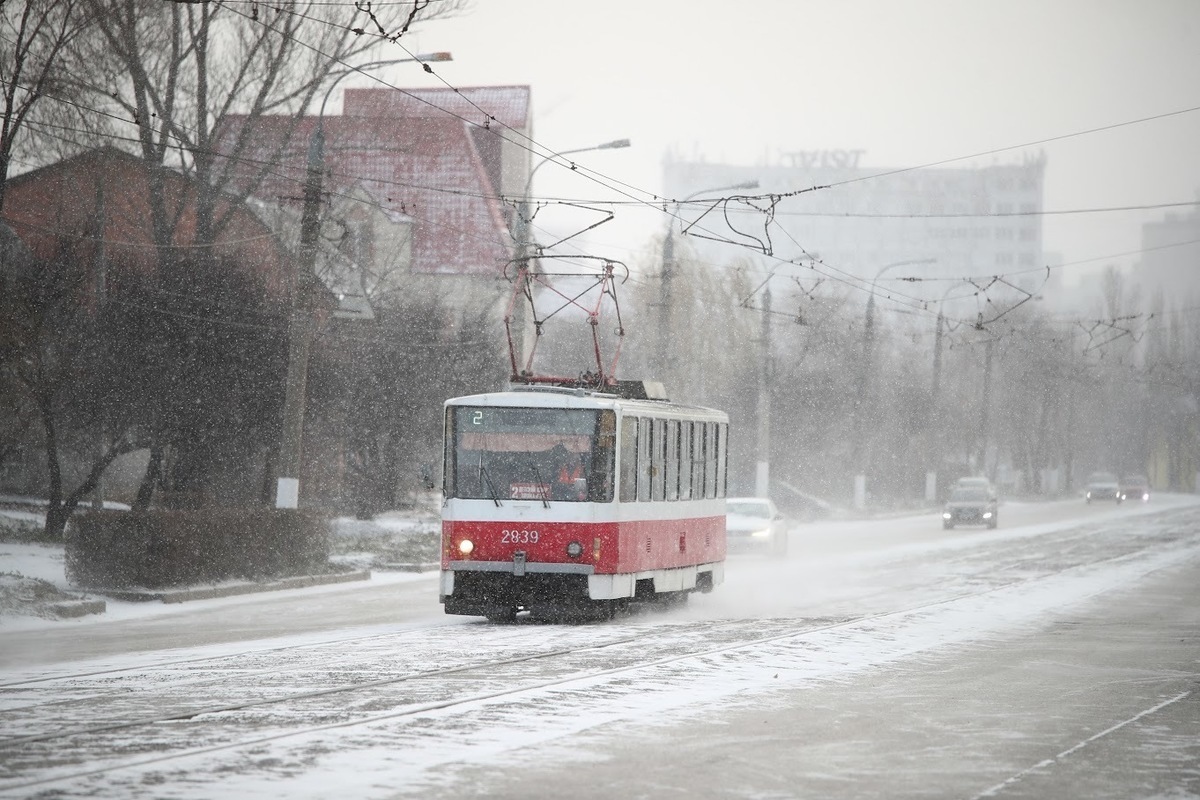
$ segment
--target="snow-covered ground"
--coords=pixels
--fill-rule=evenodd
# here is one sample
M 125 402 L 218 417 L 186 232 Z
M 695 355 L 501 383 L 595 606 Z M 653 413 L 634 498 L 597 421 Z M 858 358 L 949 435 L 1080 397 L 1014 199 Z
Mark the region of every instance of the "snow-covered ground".
M 1200 498 L 1160 496 L 1153 505 L 1095 508 L 1078 503 L 1004 504 L 1001 529 L 944 532 L 935 515 L 869 522 L 830 522 L 797 527 L 789 559 L 731 558 L 725 584 L 681 611 L 633 615 L 610 623 L 572 627 L 523 623 L 506 627 L 438 615 L 435 603 L 413 603 L 409 614 L 311 633 L 276 636 L 265 622 L 259 640 L 132 652 L 97 660 L 1 669 L 0 795 L 47 790 L 60 797 L 93 796 L 200 798 L 218 796 L 304 797 L 483 796 L 498 782 L 520 786 L 517 776 L 561 765 L 562 777 L 602 768 L 635 728 L 644 747 L 675 740 L 719 715 L 764 714 L 823 687 L 856 686 L 942 660 L 1039 635 L 1064 614 L 1082 614 L 1164 575 L 1200 571 Z M 127 626 L 169 612 L 184 626 L 204 615 L 240 612 L 266 599 L 247 595 L 165 609 L 139 603 L 90 620 L 28 622 L 44 632 L 68 625 L 82 637 L 103 635 L 111 621 Z M 384 574 L 372 577 L 392 584 L 304 590 L 296 598 L 383 590 L 404 598 L 437 595 L 432 575 Z M 1117 703 L 1092 734 L 1144 711 L 1161 723 L 1192 697 L 1185 688 L 1130 711 Z M 963 783 L 979 795 L 1022 771 L 979 768 Z M 1186 686 L 1188 677 L 1145 669 L 1138 685 Z M 1040 726 L 1083 712 L 1065 699 L 1047 708 Z M 54 577 L 45 552 L 16 555 L 27 568 Z M 1009 740 L 1032 742 L 1040 735 L 1014 713 Z M 1200 780 L 1194 768 L 1165 776 L 1185 789 Z M 701 785 L 697 796 L 726 796 L 742 786 Z M 509 796 L 531 796 L 527 786 Z

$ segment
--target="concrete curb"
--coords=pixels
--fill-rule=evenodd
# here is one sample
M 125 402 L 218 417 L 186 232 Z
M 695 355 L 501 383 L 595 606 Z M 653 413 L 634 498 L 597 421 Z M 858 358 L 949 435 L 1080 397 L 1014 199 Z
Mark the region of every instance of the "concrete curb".
M 51 603 L 47 608 L 53 616 L 60 619 L 77 618 L 92 614 L 104 613 L 106 609 L 106 602 L 102 600 L 80 600 Z
M 354 572 L 292 577 L 269 582 L 242 583 L 208 587 L 163 591 L 112 591 L 103 593 L 113 599 L 129 601 L 160 601 L 165 604 L 186 602 L 196 600 L 211 599 L 263 592 L 276 591 L 368 580 L 371 575 L 370 571 L 364 570 Z
M 384 571 L 418 573 L 441 570 L 440 562 L 431 562 L 427 563 L 382 563 L 374 565 L 376 569 Z

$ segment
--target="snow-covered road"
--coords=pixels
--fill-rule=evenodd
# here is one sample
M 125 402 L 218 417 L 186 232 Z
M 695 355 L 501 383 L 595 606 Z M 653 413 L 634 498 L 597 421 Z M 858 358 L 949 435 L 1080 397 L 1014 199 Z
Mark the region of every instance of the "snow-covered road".
M 801 796 L 804 780 L 788 790 L 742 778 L 700 777 L 679 745 L 685 738 L 700 748 L 728 735 L 724 758 L 751 764 L 763 750 L 762 737 L 743 732 L 744 722 L 711 725 L 717 715 L 773 713 L 800 694 L 822 697 L 824 717 L 853 719 L 855 707 L 837 708 L 837 686 L 881 709 L 904 704 L 907 683 L 894 678 L 933 658 L 950 665 L 996 648 L 1028 647 L 1074 610 L 1103 613 L 1105 604 L 1168 577 L 1200 575 L 1200 504 L 1193 497 L 1162 497 L 1154 505 L 1082 509 L 1080 503 L 1008 504 L 1000 530 L 942 531 L 934 516 L 798 527 L 789 559 L 734 558 L 727 566 L 727 584 L 676 612 L 639 613 L 609 623 L 570 627 L 523 622 L 509 627 L 442 617 L 425 605 L 393 624 L 365 618 L 352 628 L 337 624 L 273 638 L 246 639 L 244 630 L 221 643 L 176 648 L 177 638 L 136 637 L 139 623 L 162 635 L 164 620 L 186 630 L 266 601 L 276 614 L 312 613 L 312 594 L 210 605 L 162 616 L 74 625 L 78 638 L 103 637 L 106 625 L 121 625 L 140 652 L 47 664 L 43 653 L 23 668 L 10 651 L 0 681 L 0 796 L 205 798 L 214 796 L 299 797 L 473 796 L 503 791 L 512 796 L 561 796 L 567 779 L 575 796 L 626 796 L 642 783 L 619 768 L 627 741 L 639 741 L 635 756 L 682 769 L 658 771 L 644 796 Z M 965 763 L 953 779 L 917 775 L 915 796 L 1006 796 L 1029 786 L 1017 762 L 1010 768 Z M 1198 648 L 1192 631 L 1190 673 L 1157 676 L 1165 689 L 1153 714 L 1194 707 Z M 1014 708 L 1013 719 L 992 724 L 1015 740 L 1028 738 L 1046 719 L 1026 718 Z M 846 777 L 808 777 L 825 791 L 840 784 L 848 797 L 871 794 Z M 1095 708 L 1096 733 L 1128 717 L 1128 708 Z M 1173 788 L 1200 791 L 1196 771 L 1165 775 Z M 878 760 L 898 757 L 883 748 L 863 729 L 861 749 Z M 429 577 L 403 582 L 404 589 L 436 591 Z M 1070 717 L 1049 698 L 1045 718 Z M 863 682 L 894 687 L 870 699 Z M 627 791 L 611 794 L 605 786 L 624 777 Z M 944 734 L 957 742 L 967 732 L 949 727 Z M 356 589 L 343 589 L 325 596 L 346 598 Z

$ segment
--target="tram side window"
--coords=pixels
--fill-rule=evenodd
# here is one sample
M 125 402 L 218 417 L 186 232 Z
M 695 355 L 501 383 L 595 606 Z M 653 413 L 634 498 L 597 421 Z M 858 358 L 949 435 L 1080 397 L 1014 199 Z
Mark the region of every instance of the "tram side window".
M 622 425 L 620 447 L 620 502 L 632 502 L 636 500 L 637 490 L 638 419 L 634 417 L 624 417 Z
M 711 498 L 716 497 L 717 481 L 717 460 L 716 423 L 708 421 L 705 425 L 705 498 Z
M 666 424 L 667 428 L 666 440 L 665 475 L 666 486 L 665 491 L 665 499 L 672 501 L 679 499 L 679 469 L 680 465 L 679 448 L 679 436 L 680 424 L 678 420 L 668 420 Z
M 665 496 L 665 468 L 666 438 L 665 434 L 666 420 L 660 419 L 652 419 L 652 454 L 651 467 L 652 487 L 651 499 L 655 501 L 662 501 Z
M 638 418 L 638 456 L 637 479 L 637 500 L 644 502 L 650 500 L 651 475 L 651 418 Z
M 705 427 L 703 422 L 693 422 L 692 451 L 693 478 L 692 493 L 693 498 L 700 499 L 704 497 L 704 439 Z
M 692 423 L 688 421 L 682 421 L 679 427 L 679 443 L 678 447 L 679 457 L 679 496 L 681 500 L 689 500 L 692 496 L 692 477 L 691 446 L 692 438 L 691 434 Z
M 727 479 L 728 457 L 727 449 L 728 445 L 728 425 L 723 423 L 718 423 L 718 478 L 717 497 L 725 497 L 727 492 Z
M 455 451 L 453 417 L 453 408 L 445 409 L 443 452 L 443 476 L 442 483 L 444 497 L 452 497 L 457 496 Z
M 613 498 L 613 476 L 615 443 L 616 414 L 607 410 L 598 412 L 594 449 L 592 455 L 587 486 L 587 499 L 591 502 L 611 502 Z

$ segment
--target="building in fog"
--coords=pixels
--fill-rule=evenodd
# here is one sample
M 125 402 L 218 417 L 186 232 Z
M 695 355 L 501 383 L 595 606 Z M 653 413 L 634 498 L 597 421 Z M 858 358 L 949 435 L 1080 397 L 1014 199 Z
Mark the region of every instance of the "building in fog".
M 677 227 L 703 216 L 689 240 L 703 259 L 721 263 L 748 251 L 702 237 L 729 238 L 745 243 L 768 238 L 774 257 L 789 260 L 817 257 L 831 268 L 872 282 L 885 267 L 902 262 L 925 262 L 888 270 L 887 279 L 908 277 L 989 279 L 998 274 L 1030 292 L 1041 292 L 1046 278 L 1042 224 L 1045 157 L 1029 158 L 1017 163 L 978 167 L 946 166 L 910 169 L 864 166 L 863 150 L 828 150 L 782 153 L 774 164 L 740 166 L 668 159 L 664 166 L 664 194 L 681 202 Z M 736 204 L 709 210 L 702 203 L 703 198 L 736 193 L 783 196 L 774 208 L 773 224 L 763 228 L 765 215 Z M 922 293 L 915 289 L 907 293 L 939 301 L 949 283 L 938 282 Z M 730 192 L 723 189 L 757 179 L 759 188 Z
M 1152 302 L 1156 302 L 1156 295 L 1162 294 L 1167 304 L 1179 307 L 1189 307 L 1200 300 L 1200 210 L 1194 210 L 1189 214 L 1169 213 L 1160 221 L 1143 224 L 1141 264 L 1136 268 L 1135 277 L 1143 292 L 1143 296 Z
M 530 151 L 521 144 L 532 135 L 531 93 L 529 86 L 487 86 L 452 89 L 346 88 L 341 115 L 293 117 L 289 115 L 227 116 L 217 150 L 232 161 L 231 170 L 255 190 L 251 199 L 263 219 L 287 242 L 298 242 L 309 146 L 318 125 L 324 136 L 323 198 L 316 272 L 342 297 L 344 315 L 359 315 L 368 306 L 386 305 L 389 297 L 420 292 L 463 300 L 482 292 L 493 295 L 513 252 L 514 206 L 500 198 L 520 196 L 530 171 Z M 495 125 L 485 125 L 481 109 L 487 109 Z M 263 164 L 273 165 L 263 177 Z M 233 158 L 234 147 L 244 148 Z

